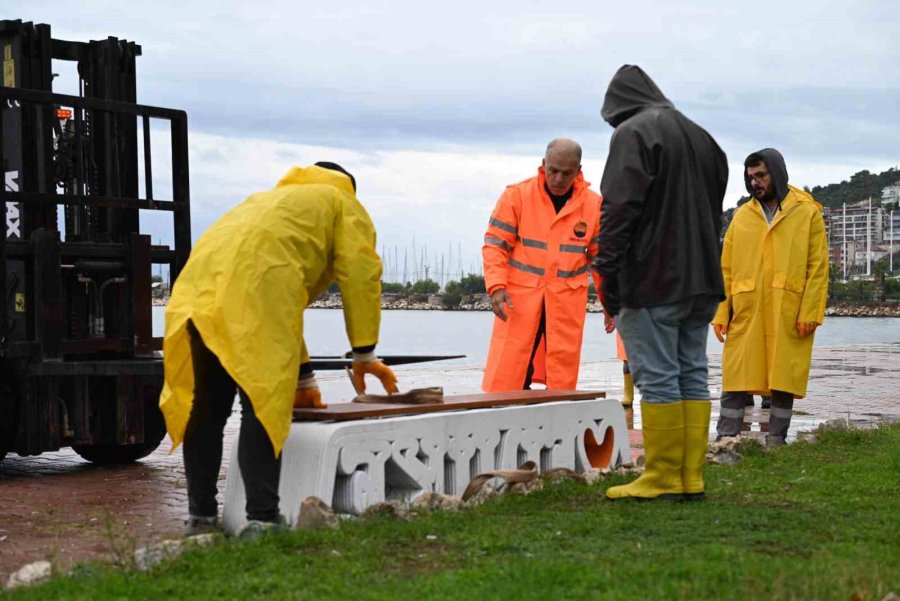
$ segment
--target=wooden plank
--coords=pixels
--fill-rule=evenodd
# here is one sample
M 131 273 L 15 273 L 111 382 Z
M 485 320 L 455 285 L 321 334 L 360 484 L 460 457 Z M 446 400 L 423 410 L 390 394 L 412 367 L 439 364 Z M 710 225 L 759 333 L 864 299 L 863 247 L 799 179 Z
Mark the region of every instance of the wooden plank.
M 344 421 L 371 418 L 388 417 L 483 408 L 537 404 L 569 400 L 587 400 L 606 397 L 606 393 L 603 391 L 549 390 L 524 391 L 497 393 L 485 393 L 449 396 L 441 403 L 414 405 L 390 403 L 345 403 L 332 405 L 325 409 L 302 408 L 294 410 L 293 421 Z

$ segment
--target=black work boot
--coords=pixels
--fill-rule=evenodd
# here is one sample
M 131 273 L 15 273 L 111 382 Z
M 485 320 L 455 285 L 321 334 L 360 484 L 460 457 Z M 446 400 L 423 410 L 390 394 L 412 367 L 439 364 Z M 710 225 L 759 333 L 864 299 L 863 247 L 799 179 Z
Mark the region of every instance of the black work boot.
M 742 430 L 744 419 L 744 410 L 747 399 L 750 395 L 745 392 L 729 392 L 723 391 L 721 396 L 720 405 L 720 413 L 716 428 L 717 434 L 716 441 L 726 437 L 734 437 L 739 435 Z
M 769 426 L 768 433 L 766 437 L 766 447 L 773 447 L 780 446 L 785 444 L 792 416 L 792 410 L 794 399 L 792 393 L 772 390 Z

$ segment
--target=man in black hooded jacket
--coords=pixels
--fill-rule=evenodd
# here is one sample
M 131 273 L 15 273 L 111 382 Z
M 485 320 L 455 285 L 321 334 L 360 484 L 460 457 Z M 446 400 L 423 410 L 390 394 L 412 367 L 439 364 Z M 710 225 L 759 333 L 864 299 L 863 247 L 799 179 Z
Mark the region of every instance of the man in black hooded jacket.
M 724 294 L 722 274 L 719 265 L 721 212 L 728 174 L 726 156 L 707 132 L 680 113 L 638 66 L 624 65 L 609 83 L 601 116 L 615 128 L 601 185 L 604 203 L 596 268 L 605 278 L 603 292 L 605 307 L 614 315 L 624 343 L 635 382 L 642 394 L 641 405 L 646 467 L 640 478 L 629 484 L 608 489 L 608 498 L 653 498 L 676 495 L 694 499 L 704 494 L 701 470 L 708 442 L 710 407 L 707 373 L 706 342 L 709 324 Z

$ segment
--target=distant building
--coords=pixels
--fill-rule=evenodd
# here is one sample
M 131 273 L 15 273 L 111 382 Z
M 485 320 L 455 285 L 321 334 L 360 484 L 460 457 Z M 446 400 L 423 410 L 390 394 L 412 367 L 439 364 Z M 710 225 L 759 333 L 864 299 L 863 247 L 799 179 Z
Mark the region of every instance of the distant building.
M 873 245 L 880 244 L 884 239 L 884 229 L 887 224 L 885 212 L 880 205 L 864 200 L 841 207 L 836 207 L 831 210 L 826 218 L 828 223 L 829 244 L 842 246 L 845 240 L 849 241 L 853 240 L 860 242 L 865 245 L 867 242 Z
M 900 204 L 900 181 L 893 184 L 882 189 L 881 205 L 887 205 L 896 205 Z
M 900 210 L 896 209 L 890 211 L 886 211 L 886 216 L 883 237 L 883 241 L 888 242 L 893 241 L 895 247 L 900 241 Z
M 890 251 L 890 244 L 900 244 L 900 210 L 891 210 L 890 205 L 884 206 L 885 199 L 893 198 L 892 194 L 900 194 L 900 184 L 884 188 L 882 199 L 868 199 L 825 210 L 824 214 L 829 245 L 829 259 L 839 273 L 849 276 L 864 274 L 867 263 L 876 261 L 886 256 Z M 893 219 L 893 234 L 890 226 Z

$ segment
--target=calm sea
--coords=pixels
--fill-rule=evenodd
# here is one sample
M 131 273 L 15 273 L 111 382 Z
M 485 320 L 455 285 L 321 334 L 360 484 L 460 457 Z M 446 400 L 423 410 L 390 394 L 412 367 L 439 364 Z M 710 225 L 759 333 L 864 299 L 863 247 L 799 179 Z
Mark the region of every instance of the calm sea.
M 492 324 L 492 314 L 487 312 L 382 311 L 381 340 L 376 351 L 383 356 L 391 354 L 428 354 L 435 355 L 464 354 L 465 358 L 395 368 L 401 390 L 440 385 L 448 395 L 479 392 Z M 616 359 L 615 335 L 604 334 L 602 314 L 587 314 L 578 384 L 578 389 L 607 391 L 614 399 L 620 395 L 623 383 L 621 362 Z M 900 318 L 828 318 L 816 335 L 816 348 L 879 343 L 900 343 Z M 312 355 L 335 355 L 349 350 L 341 310 L 312 309 L 305 312 L 305 339 Z M 350 402 L 356 394 L 344 371 L 318 371 L 316 375 L 325 401 L 329 403 Z M 722 347 L 710 332 L 707 351 L 711 356 L 710 385 L 711 394 L 716 398 L 719 392 L 718 356 Z M 154 334 L 161 337 L 164 327 L 164 307 L 154 307 Z M 380 386 L 370 382 L 368 392 L 381 393 Z
M 485 359 L 492 327 L 492 314 L 487 312 L 401 311 L 383 311 L 380 341 L 377 351 L 382 354 L 465 354 L 467 359 L 453 362 L 457 365 L 482 366 Z M 900 318 L 853 318 L 829 317 L 816 334 L 816 347 L 834 346 L 839 347 L 856 344 L 900 342 Z M 305 312 L 305 339 L 312 355 L 334 355 L 350 350 L 341 310 L 311 309 Z M 602 314 L 588 314 L 584 334 L 582 356 L 582 362 L 602 361 L 616 358 L 615 336 L 604 333 Z M 153 307 L 154 335 L 162 337 L 164 329 L 164 307 Z M 710 330 L 708 348 L 709 354 L 720 354 L 721 346 Z

